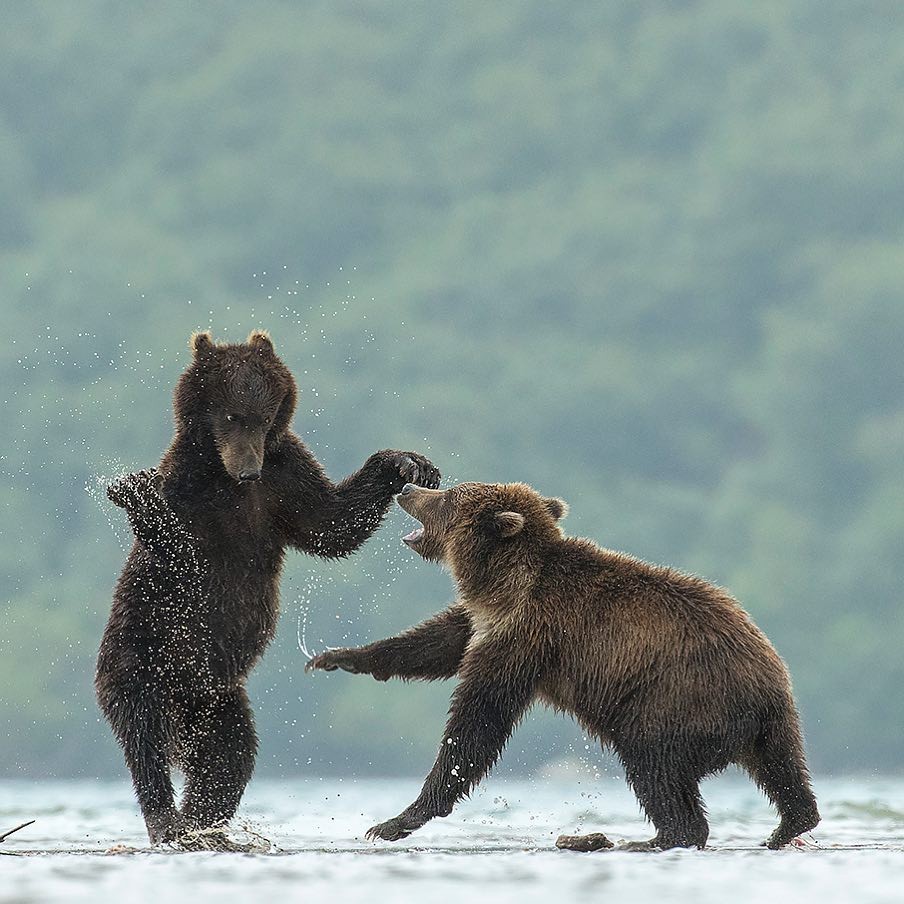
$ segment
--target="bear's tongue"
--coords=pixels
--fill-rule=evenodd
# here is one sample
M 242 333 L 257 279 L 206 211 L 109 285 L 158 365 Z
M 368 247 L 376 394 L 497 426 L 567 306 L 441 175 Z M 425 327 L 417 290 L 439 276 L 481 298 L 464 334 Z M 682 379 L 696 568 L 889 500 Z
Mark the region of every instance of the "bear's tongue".
M 401 538 L 404 543 L 409 544 L 416 542 L 422 538 L 424 534 L 424 530 L 423 526 L 420 526 Z

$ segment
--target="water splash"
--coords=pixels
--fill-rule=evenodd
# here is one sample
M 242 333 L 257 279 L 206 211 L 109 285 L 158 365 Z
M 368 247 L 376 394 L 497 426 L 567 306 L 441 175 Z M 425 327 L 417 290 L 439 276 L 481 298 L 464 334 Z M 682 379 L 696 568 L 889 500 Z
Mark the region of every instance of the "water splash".
M 302 603 L 299 610 L 296 635 L 297 647 L 309 662 L 315 657 L 307 650 L 305 637 L 307 625 L 308 607 Z

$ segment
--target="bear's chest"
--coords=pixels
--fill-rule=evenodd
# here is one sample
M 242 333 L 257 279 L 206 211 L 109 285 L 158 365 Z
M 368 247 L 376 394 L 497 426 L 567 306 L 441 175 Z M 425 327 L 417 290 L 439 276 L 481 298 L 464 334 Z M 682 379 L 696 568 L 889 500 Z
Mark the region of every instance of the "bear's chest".
M 199 542 L 202 552 L 213 570 L 230 578 L 263 579 L 272 577 L 279 569 L 282 559 L 282 546 L 277 539 L 267 499 L 263 493 L 248 492 L 223 498 L 201 499 L 197 504 L 180 506 L 182 516 Z

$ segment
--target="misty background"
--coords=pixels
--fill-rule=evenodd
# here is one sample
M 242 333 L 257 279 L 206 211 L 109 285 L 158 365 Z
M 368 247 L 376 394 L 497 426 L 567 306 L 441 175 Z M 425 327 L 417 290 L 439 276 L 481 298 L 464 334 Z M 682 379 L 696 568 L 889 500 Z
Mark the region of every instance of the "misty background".
M 189 359 L 188 334 L 209 327 L 218 340 L 241 341 L 252 328 L 267 328 L 302 389 L 294 427 L 336 479 L 355 469 L 377 448 L 415 449 L 431 456 L 449 482 L 524 480 L 571 503 L 567 532 L 703 575 L 732 589 L 791 666 L 814 771 L 900 771 L 904 736 L 904 608 L 901 604 L 904 491 L 904 6 L 816 0 L 409 4 L 400 2 L 3 3 L 0 36 L 0 425 L 0 775 L 126 776 L 119 751 L 93 700 L 95 649 L 130 538 L 124 516 L 103 498 L 103 477 L 156 463 L 171 438 L 170 390 Z M 304 676 L 305 652 L 389 636 L 445 606 L 453 592 L 448 576 L 400 545 L 410 520 L 397 509 L 361 553 L 337 565 L 289 554 L 279 636 L 249 683 L 261 742 L 258 775 L 426 773 L 439 740 L 451 685 L 384 683 L 340 673 Z M 536 710 L 513 737 L 500 768 L 521 772 L 566 755 L 597 769 L 607 761 L 569 720 Z

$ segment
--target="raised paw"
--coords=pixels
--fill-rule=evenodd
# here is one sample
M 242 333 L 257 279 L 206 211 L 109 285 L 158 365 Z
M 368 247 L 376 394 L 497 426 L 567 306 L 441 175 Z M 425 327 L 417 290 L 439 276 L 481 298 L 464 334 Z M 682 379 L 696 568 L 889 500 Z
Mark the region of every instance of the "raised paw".
M 423 456 L 412 452 L 406 454 L 414 462 L 415 470 L 415 475 L 408 482 L 414 483 L 429 489 L 435 489 L 439 487 L 441 479 L 441 473 L 433 464 L 430 460 Z
M 389 463 L 393 473 L 393 483 L 398 490 L 407 483 L 410 483 L 432 489 L 439 487 L 441 476 L 440 472 L 426 457 L 414 452 L 387 452 Z
M 333 671 L 340 669 L 357 674 L 363 670 L 359 667 L 357 652 L 350 649 L 337 649 L 326 651 L 313 657 L 305 666 L 305 672 L 311 672 L 316 670 Z
M 163 479 L 161 474 L 155 469 L 151 468 L 120 476 L 111 481 L 106 488 L 106 494 L 109 500 L 119 507 L 129 510 L 134 510 L 145 505 L 151 497 L 149 494 L 158 495 L 162 486 Z
M 372 827 L 366 833 L 367 840 L 374 841 L 378 840 L 393 841 L 400 840 L 408 836 L 422 824 L 404 816 L 399 816 Z

